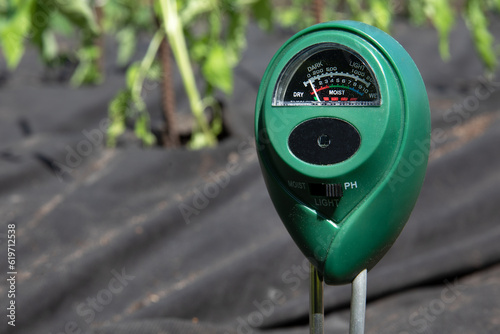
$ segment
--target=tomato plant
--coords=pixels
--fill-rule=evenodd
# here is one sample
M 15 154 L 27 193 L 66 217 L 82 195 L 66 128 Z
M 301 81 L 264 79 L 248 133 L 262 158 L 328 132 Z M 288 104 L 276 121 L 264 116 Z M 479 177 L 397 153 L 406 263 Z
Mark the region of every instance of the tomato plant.
M 241 59 L 242 52 L 246 46 L 246 30 L 252 18 L 263 29 L 270 29 L 275 21 L 286 27 L 302 28 L 320 21 L 343 19 L 360 20 L 390 32 L 394 16 L 403 16 L 417 25 L 432 24 L 439 35 L 439 49 L 444 60 L 450 57 L 449 36 L 460 14 L 470 31 L 478 53 L 487 70 L 492 73 L 498 62 L 498 51 L 490 27 L 490 17 L 500 11 L 500 0 L 466 0 L 462 1 L 442 0 L 247 0 L 0 0 L 0 44 L 8 69 L 16 69 L 28 43 L 34 44 L 47 67 L 56 67 L 69 57 L 78 64 L 71 78 L 72 85 L 99 84 L 103 79 L 103 35 L 112 36 L 118 43 L 116 64 L 127 69 L 125 87 L 110 101 L 108 113 L 111 120 L 107 135 L 107 146 L 115 146 L 119 137 L 124 133 L 128 124 L 134 124 L 134 132 L 145 146 L 155 145 L 156 138 L 151 131 L 149 114 L 143 95 L 144 85 L 148 79 L 162 83 L 165 125 L 163 141 L 169 146 L 179 145 L 176 123 L 171 66 L 174 61 L 181 75 L 183 86 L 195 121 L 188 146 L 194 149 L 217 145 L 217 136 L 222 130 L 222 114 L 215 93 L 219 91 L 228 96 L 233 90 L 233 70 Z M 150 36 L 149 45 L 139 61 L 130 62 L 136 53 L 137 39 L 141 33 Z M 70 47 L 60 45 L 61 36 L 72 42 Z M 212 120 L 207 120 L 206 109 L 212 110 Z

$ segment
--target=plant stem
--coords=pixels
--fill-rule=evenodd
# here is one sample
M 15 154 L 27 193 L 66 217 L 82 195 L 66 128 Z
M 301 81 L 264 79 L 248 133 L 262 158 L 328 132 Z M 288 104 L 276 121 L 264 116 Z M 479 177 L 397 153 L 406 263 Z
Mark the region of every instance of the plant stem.
M 95 3 L 95 10 L 96 20 L 98 25 L 100 29 L 99 35 L 97 38 L 95 43 L 99 50 L 99 56 L 96 61 L 98 70 L 102 78 L 106 77 L 105 76 L 105 48 L 104 29 L 103 25 L 104 17 L 103 3 Z
M 176 0 L 159 0 L 163 16 L 165 30 L 174 56 L 176 60 L 190 104 L 191 110 L 196 120 L 199 129 L 204 137 L 204 144 L 207 146 L 214 146 L 216 143 L 216 138 L 210 129 L 204 114 L 204 106 L 200 97 L 191 65 L 188 53 L 184 34 L 178 13 Z M 193 129 L 193 138 L 195 133 Z
M 312 0 L 312 8 L 313 14 L 315 21 L 316 24 L 323 22 L 322 13 L 324 9 L 324 5 L 323 0 Z
M 160 47 L 162 41 L 164 37 L 164 32 L 159 28 L 152 39 L 145 55 L 140 64 L 140 67 L 135 78 L 134 77 L 134 82 L 131 90 L 132 98 L 135 101 L 143 100 L 140 97 L 144 81 L 146 78 L 148 72 L 152 65 Z
M 164 125 L 162 131 L 163 146 L 168 147 L 178 147 L 180 144 L 179 134 L 177 126 L 175 103 L 175 94 L 172 79 L 171 52 L 169 43 L 167 38 L 165 37 L 162 41 L 159 52 L 159 56 L 161 64 L 161 68 L 162 72 L 161 79 L 162 101 L 161 105 L 164 121 Z M 158 28 L 162 28 L 162 24 L 157 16 L 155 14 L 155 20 L 157 24 Z

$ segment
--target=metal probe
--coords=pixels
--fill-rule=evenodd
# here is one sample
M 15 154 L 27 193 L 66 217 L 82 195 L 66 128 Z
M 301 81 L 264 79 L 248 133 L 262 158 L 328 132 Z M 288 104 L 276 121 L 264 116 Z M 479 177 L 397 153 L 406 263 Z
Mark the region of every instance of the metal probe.
M 324 316 L 323 293 L 323 279 L 321 275 L 314 265 L 310 264 L 310 330 L 310 334 L 324 334 Z
M 349 334 L 364 334 L 365 321 L 366 299 L 367 275 L 367 270 L 365 269 L 355 278 L 352 284 L 351 294 L 350 323 Z M 323 279 L 321 275 L 314 265 L 310 264 L 310 313 L 309 317 L 310 323 L 310 334 L 324 334 L 324 314 L 323 291 Z
M 350 319 L 350 334 L 364 334 L 365 320 L 366 300 L 367 278 L 367 270 L 365 269 L 355 278 L 351 286 L 351 296 Z

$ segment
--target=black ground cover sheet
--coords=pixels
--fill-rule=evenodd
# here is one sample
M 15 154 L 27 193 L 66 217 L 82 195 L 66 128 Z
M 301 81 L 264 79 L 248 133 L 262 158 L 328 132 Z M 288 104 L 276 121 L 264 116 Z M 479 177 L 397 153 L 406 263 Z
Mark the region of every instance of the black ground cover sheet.
M 225 101 L 225 116 L 230 134 L 217 148 L 198 151 L 140 148 L 133 139 L 124 138 L 117 149 L 105 149 L 104 140 L 108 102 L 123 85 L 123 76 L 109 64 L 106 82 L 102 86 L 74 89 L 53 80 L 45 80 L 36 56 L 30 52 L 16 72 L 4 78 L 0 87 L 0 179 L 1 333 L 146 333 L 218 333 L 222 334 L 279 333 L 308 333 L 308 263 L 295 246 L 273 209 L 260 172 L 253 141 L 253 108 L 260 78 L 273 54 L 291 33 L 279 30 L 267 36 L 252 28 L 242 64 L 236 69 L 234 94 Z M 367 333 L 407 334 L 422 333 L 500 334 L 500 74 L 487 82 L 463 23 L 452 34 L 450 62 L 444 63 L 438 56 L 436 34 L 432 30 L 417 29 L 398 22 L 394 34 L 416 60 L 426 83 L 432 107 L 433 141 L 428 171 L 419 201 L 405 229 L 385 258 L 368 275 Z M 348 333 L 350 286 L 325 287 L 325 333 Z M 9 288 L 6 247 L 9 226 L 16 226 L 15 327 L 8 325 Z M 159 120 L 159 90 L 150 88 L 148 97 L 155 127 Z M 180 80 L 176 77 L 179 110 L 187 110 Z

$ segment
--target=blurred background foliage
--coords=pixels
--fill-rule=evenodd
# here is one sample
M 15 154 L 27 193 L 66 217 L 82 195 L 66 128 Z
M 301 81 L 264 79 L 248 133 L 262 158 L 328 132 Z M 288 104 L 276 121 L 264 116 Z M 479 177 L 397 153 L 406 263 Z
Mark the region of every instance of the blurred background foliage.
M 486 71 L 492 73 L 497 67 L 499 51 L 491 31 L 489 22 L 492 16 L 500 14 L 500 0 L 314 0 L 0 0 L 0 46 L 8 68 L 13 71 L 19 63 L 29 43 L 37 49 L 44 64 L 49 68 L 56 68 L 68 62 L 76 64 L 70 80 L 72 85 L 100 84 L 104 78 L 104 36 L 114 39 L 118 45 L 116 65 L 127 70 L 125 86 L 110 103 L 108 113 L 111 121 L 107 136 L 108 146 L 115 146 L 119 137 L 132 125 L 135 134 L 146 147 L 160 142 L 171 148 L 181 144 L 177 127 L 171 64 L 175 64 L 179 71 L 194 120 L 187 146 L 194 149 L 214 146 L 223 127 L 221 106 L 215 94 L 229 95 L 233 90 L 233 71 L 240 61 L 246 45 L 246 33 L 249 23 L 253 20 L 262 30 L 269 31 L 278 26 L 299 30 L 318 22 L 346 19 L 358 20 L 375 26 L 389 33 L 395 18 L 407 19 L 416 26 L 433 25 L 439 37 L 439 50 L 443 59 L 450 58 L 449 35 L 457 21 L 462 18 L 466 23 Z M 158 82 L 162 88 L 162 101 L 165 124 L 161 137 L 152 135 L 149 113 L 142 95 L 146 81 Z M 138 38 L 148 36 L 149 44 L 144 54 L 137 55 Z

